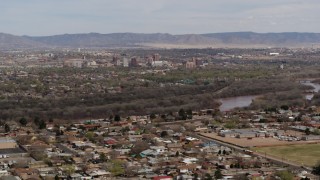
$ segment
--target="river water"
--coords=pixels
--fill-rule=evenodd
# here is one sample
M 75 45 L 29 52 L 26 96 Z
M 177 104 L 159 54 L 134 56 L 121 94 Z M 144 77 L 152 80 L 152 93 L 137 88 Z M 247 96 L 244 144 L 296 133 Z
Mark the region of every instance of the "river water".
M 237 96 L 239 97 L 222 98 L 218 100 L 222 103 L 220 107 L 219 108 L 220 112 L 221 110 L 222 112 L 231 110 L 237 107 L 242 108 L 240 107 L 245 107 L 249 106 L 252 102 L 257 96 Z
M 317 93 L 320 89 L 320 84 L 312 83 L 311 80 L 307 80 L 303 81 L 300 81 L 301 84 L 311 86 L 315 89 L 311 90 L 315 93 Z M 307 100 L 311 100 L 313 98 L 314 94 L 313 93 L 309 93 L 305 95 L 305 96 Z
M 219 99 L 220 102 L 222 103 L 220 107 L 219 106 L 219 110 L 223 112 L 225 111 L 229 111 L 233 109 L 238 107 L 240 108 L 249 106 L 252 102 L 257 96 L 250 95 L 248 96 L 240 96 L 236 97 L 224 98 Z M 303 80 L 305 81 L 300 81 L 301 84 L 308 85 L 314 87 L 313 92 L 318 92 L 320 89 L 320 84 L 312 83 L 311 80 Z M 305 95 L 305 97 L 307 100 L 311 100 L 315 94 L 309 93 Z

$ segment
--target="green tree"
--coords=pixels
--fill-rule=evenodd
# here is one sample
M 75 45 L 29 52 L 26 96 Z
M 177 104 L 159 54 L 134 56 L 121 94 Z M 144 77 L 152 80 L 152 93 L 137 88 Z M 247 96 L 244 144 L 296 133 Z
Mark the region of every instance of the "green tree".
M 56 135 L 56 136 L 60 136 L 64 134 L 65 133 L 61 130 L 58 129 L 55 131 Z
M 185 115 L 185 111 L 182 107 L 182 109 L 180 109 L 178 113 L 179 113 L 179 116 L 183 117 Z
M 44 120 L 40 120 L 38 126 L 39 129 L 45 129 L 46 127 L 46 122 Z
M 282 105 L 280 108 L 284 110 L 288 110 L 289 108 L 289 106 L 287 105 Z
M 187 115 L 184 109 L 182 109 L 184 108 L 180 109 L 178 113 L 179 115 L 179 119 L 182 120 L 186 120 L 187 119 Z
M 163 137 L 164 137 L 168 136 L 168 132 L 166 131 L 162 131 L 160 136 Z
M 204 177 L 204 180 L 213 180 L 213 177 L 208 173 L 206 173 Z
M 75 171 L 75 167 L 72 165 L 65 165 L 64 168 L 65 173 L 69 175 L 73 174 Z
M 186 111 L 187 117 L 188 119 L 192 119 L 193 115 L 192 116 L 192 111 L 193 110 L 189 109 Z
M 22 117 L 19 121 L 19 122 L 22 126 L 26 126 L 28 122 L 26 118 L 24 117 Z
M 180 154 L 179 151 L 176 151 L 176 152 L 175 156 L 178 157 L 179 157 Z
M 34 124 L 38 126 L 40 122 L 40 119 L 37 115 L 34 119 Z
M 259 120 L 259 123 L 267 123 L 267 119 L 262 118 L 262 119 Z
M 57 174 L 54 179 L 57 180 L 59 180 L 59 176 Z
M 221 179 L 223 177 L 220 169 L 217 169 L 214 174 L 215 179 Z
M 310 135 L 311 133 L 310 128 L 306 128 L 304 132 L 305 132 L 306 135 Z
M 123 162 L 119 160 L 112 160 L 110 164 L 110 165 L 109 169 L 112 175 L 114 176 L 118 176 L 124 174 L 125 171 L 123 167 Z
M 313 174 L 320 175 L 320 160 L 313 168 L 312 172 Z
M 196 173 L 194 173 L 193 176 L 193 180 L 198 180 L 198 176 L 200 176 Z
M 54 166 L 53 165 L 52 161 L 51 160 L 47 158 L 47 159 L 44 160 L 45 163 L 50 167 Z
M 108 161 L 107 160 L 107 158 L 105 154 L 104 153 L 100 153 L 99 157 L 101 161 L 102 160 L 104 162 Z
M 227 154 L 226 150 L 223 150 L 222 153 L 224 155 L 226 155 Z
M 115 115 L 114 117 L 114 121 L 119 122 L 121 119 L 120 115 Z
M 313 134 L 318 135 L 320 135 L 320 130 L 318 129 L 314 129 L 313 132 Z
M 130 127 L 127 126 L 121 129 L 122 134 L 123 133 L 127 133 L 126 132 L 130 131 Z
M 155 119 L 156 117 L 157 116 L 153 113 L 151 114 L 150 115 L 150 119 Z
M 275 174 L 275 175 L 281 178 L 281 180 L 293 180 L 294 179 L 294 175 L 288 171 L 280 171 Z
M 223 126 L 228 129 L 232 129 L 236 128 L 236 123 L 233 121 L 229 121 Z
M 10 130 L 11 130 L 9 125 L 7 124 L 5 124 L 4 128 L 6 133 L 10 132 Z
M 93 141 L 94 139 L 94 133 L 90 131 L 86 133 L 85 136 L 88 140 Z

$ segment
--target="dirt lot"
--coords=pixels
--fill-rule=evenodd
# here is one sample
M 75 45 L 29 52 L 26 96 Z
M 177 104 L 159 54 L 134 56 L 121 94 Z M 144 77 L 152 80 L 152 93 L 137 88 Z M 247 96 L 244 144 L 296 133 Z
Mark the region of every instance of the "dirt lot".
M 258 147 L 275 146 L 290 145 L 301 144 L 305 144 L 320 143 L 320 141 L 281 141 L 277 139 L 271 137 L 267 138 L 263 138 L 263 137 L 249 139 L 245 138 L 240 138 L 242 139 L 231 137 L 223 137 L 219 136 L 215 133 L 201 133 L 201 135 L 218 140 L 235 145 L 242 147 Z

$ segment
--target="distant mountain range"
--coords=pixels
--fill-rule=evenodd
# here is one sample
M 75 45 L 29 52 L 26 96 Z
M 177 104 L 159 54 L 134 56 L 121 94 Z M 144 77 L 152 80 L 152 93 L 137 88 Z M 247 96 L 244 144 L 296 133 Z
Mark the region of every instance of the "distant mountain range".
M 8 34 L 0 33 L 0 49 L 17 49 L 34 48 L 43 47 L 47 46 L 39 42 L 34 41 L 28 38 L 17 36 L 12 35 Z
M 175 48 L 194 47 L 245 47 L 243 48 L 252 47 L 310 47 L 314 45 L 319 46 L 320 42 L 320 33 L 265 33 L 243 32 L 236 32 L 232 33 L 222 33 L 200 34 L 193 34 L 175 35 L 159 33 L 152 34 L 130 33 L 123 33 L 101 34 L 97 33 L 77 34 L 66 34 L 60 35 L 35 37 L 27 36 L 16 36 L 8 34 L 0 33 L 0 49 L 18 49 L 41 48 L 54 48 L 58 47 L 83 48 L 104 48 L 127 47 L 171 47 Z

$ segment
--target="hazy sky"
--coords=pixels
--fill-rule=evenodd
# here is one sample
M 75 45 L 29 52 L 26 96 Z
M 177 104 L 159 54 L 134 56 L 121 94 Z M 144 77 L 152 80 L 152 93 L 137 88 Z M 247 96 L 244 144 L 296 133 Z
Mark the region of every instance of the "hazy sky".
M 125 32 L 156 33 L 156 32 L 177 34 L 194 33 L 229 32 L 243 31 L 266 32 L 320 32 L 320 0 L 0 0 L 0 32 L 8 33 L 18 35 L 48 35 L 70 33 L 82 33 L 95 32 L 102 33 Z

